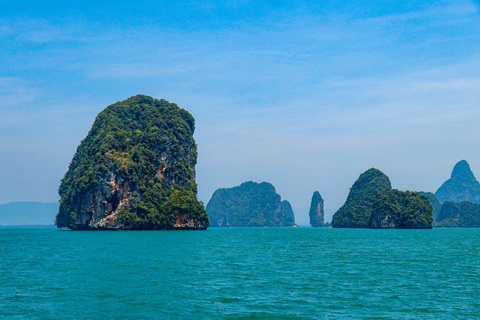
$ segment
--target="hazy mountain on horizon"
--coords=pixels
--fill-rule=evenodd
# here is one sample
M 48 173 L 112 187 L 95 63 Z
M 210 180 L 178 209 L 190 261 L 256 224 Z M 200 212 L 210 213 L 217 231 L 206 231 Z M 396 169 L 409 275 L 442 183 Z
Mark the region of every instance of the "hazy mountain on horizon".
M 476 179 L 467 161 L 461 160 L 455 165 L 451 175 L 451 178 L 444 182 L 440 188 L 435 193 L 435 195 L 441 203 L 447 201 L 458 202 L 467 201 L 479 204 L 480 202 L 480 184 Z
M 4 204 L 0 204 L 0 226 L 38 225 L 53 225 L 55 217 L 58 211 L 59 203 L 47 203 L 28 201 L 30 202 L 13 202 Z

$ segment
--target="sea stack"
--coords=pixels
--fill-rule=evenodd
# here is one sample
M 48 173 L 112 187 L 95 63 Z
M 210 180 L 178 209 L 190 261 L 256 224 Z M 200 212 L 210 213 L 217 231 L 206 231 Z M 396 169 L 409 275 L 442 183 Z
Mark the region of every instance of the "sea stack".
M 325 226 L 324 219 L 324 201 L 318 191 L 315 191 L 312 197 L 310 209 L 309 214 L 310 221 L 310 225 L 313 227 L 323 227 Z
M 469 164 L 464 159 L 455 165 L 450 178 L 437 190 L 435 194 L 439 201 L 443 202 L 447 201 L 456 202 L 468 201 L 474 203 L 480 203 L 480 185 L 470 168 Z
M 281 196 L 277 194 L 275 189 L 271 184 L 266 182 L 258 183 L 250 181 L 243 183 L 239 186 L 231 188 L 224 188 L 216 190 L 207 205 L 206 209 L 209 215 L 212 227 L 291 227 L 296 226 L 295 223 L 294 213 L 289 202 L 285 200 L 281 201 Z
M 373 204 L 377 198 L 378 192 L 383 189 L 391 189 L 391 184 L 389 178 L 384 173 L 377 169 L 372 168 L 361 174 L 351 188 L 345 203 L 334 215 L 332 219 L 332 228 L 368 228 L 373 209 Z
M 196 145 L 193 137 L 194 127 L 194 119 L 188 112 L 165 100 L 159 100 L 143 95 L 138 95 L 109 106 L 98 115 L 89 133 L 79 146 L 59 187 L 60 207 L 54 223 L 60 228 L 65 227 L 76 230 L 157 229 L 161 230 L 182 229 L 206 229 L 210 223 L 203 205 L 196 197 L 195 166 L 197 159 Z

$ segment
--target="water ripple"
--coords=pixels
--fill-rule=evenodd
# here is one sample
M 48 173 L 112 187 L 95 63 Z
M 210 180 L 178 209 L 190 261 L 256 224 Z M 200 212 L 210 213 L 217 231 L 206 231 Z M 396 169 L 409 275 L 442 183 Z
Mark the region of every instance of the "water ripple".
M 49 229 L 0 229 L 0 284 L 0 318 L 35 319 L 125 319 L 331 319 L 346 318 L 357 319 L 470 319 L 480 316 L 480 258 L 480 229 L 390 230 L 351 230 L 300 228 L 213 229 L 189 232 L 74 232 Z

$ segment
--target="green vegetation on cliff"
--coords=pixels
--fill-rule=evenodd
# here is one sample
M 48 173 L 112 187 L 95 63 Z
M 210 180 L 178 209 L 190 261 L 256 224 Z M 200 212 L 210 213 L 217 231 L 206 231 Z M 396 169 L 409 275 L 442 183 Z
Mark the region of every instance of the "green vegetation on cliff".
M 281 201 L 281 196 L 277 194 L 274 187 L 267 182 L 257 183 L 251 181 L 243 183 L 238 187 L 220 189 L 216 190 L 207 205 L 206 209 L 209 215 L 212 227 L 290 227 L 295 225 L 294 214 L 288 201 Z
M 452 227 L 475 228 L 480 228 L 480 204 L 473 203 L 466 201 L 461 202 L 457 203 L 447 201 L 443 203 L 440 214 L 439 214 L 437 223 L 436 227 Z
M 373 204 L 377 197 L 378 192 L 383 189 L 391 189 L 391 184 L 389 178 L 379 170 L 374 168 L 371 168 L 360 175 L 360 176 L 351 188 L 345 204 L 335 213 L 332 219 L 332 226 L 335 228 L 367 228 L 373 211 Z
M 188 112 L 165 100 L 159 100 L 146 96 L 138 95 L 111 105 L 99 114 L 86 138 L 81 142 L 59 187 L 60 207 L 55 223 L 59 227 L 67 227 L 73 229 L 94 229 L 101 225 L 105 228 L 146 229 L 172 229 L 179 213 L 193 218 L 200 226 L 208 226 L 208 217 L 201 202 L 196 199 L 195 167 L 197 156 L 196 145 L 193 138 L 194 126 L 194 119 Z M 108 221 L 108 215 L 112 217 L 113 221 Z
M 373 204 L 373 209 L 369 224 L 369 228 L 386 228 L 409 229 L 428 229 L 432 228 L 432 207 L 428 198 L 417 192 L 405 191 L 405 192 L 394 189 L 384 189 L 378 192 L 377 198 Z

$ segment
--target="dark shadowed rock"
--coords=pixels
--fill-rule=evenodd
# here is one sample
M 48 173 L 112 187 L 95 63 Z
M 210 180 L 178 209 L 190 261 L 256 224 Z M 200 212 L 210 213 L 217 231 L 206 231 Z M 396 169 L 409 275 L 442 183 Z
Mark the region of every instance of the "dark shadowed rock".
M 453 227 L 476 228 L 480 228 L 480 204 L 477 204 L 465 201 L 458 203 L 447 201 L 443 203 L 439 216 L 438 215 L 437 227 Z
M 377 197 L 378 192 L 383 189 L 391 189 L 391 184 L 389 178 L 379 170 L 374 168 L 371 168 L 360 175 L 360 176 L 351 188 L 345 204 L 334 214 L 332 221 L 332 227 L 337 228 L 368 228 L 369 223 L 373 208 L 373 204 Z
M 295 225 L 295 219 L 294 212 L 289 201 L 285 200 L 284 200 L 281 202 L 282 206 L 282 210 L 284 214 L 285 218 L 285 221 L 287 225 Z
M 432 192 L 418 192 L 422 195 L 428 198 L 429 201 L 432 206 L 433 210 L 432 213 L 433 221 L 434 227 L 441 209 L 442 204 Z
M 310 223 L 312 227 L 323 227 L 325 226 L 324 219 L 324 201 L 318 191 L 315 191 L 312 197 L 310 209 L 309 214 L 310 219 Z
M 231 188 L 225 188 L 216 190 L 207 205 L 206 209 L 209 214 L 212 227 L 290 227 L 295 226 L 294 214 L 289 202 L 285 200 L 281 202 L 281 197 L 276 192 L 274 187 L 267 182 L 257 183 L 251 181 L 243 183 L 239 186 Z
M 473 174 L 467 161 L 463 160 L 456 164 L 451 174 L 451 178 L 444 183 L 436 192 L 435 194 L 439 201 L 442 202 L 448 201 L 457 202 L 468 201 L 474 203 L 480 203 L 480 185 Z

